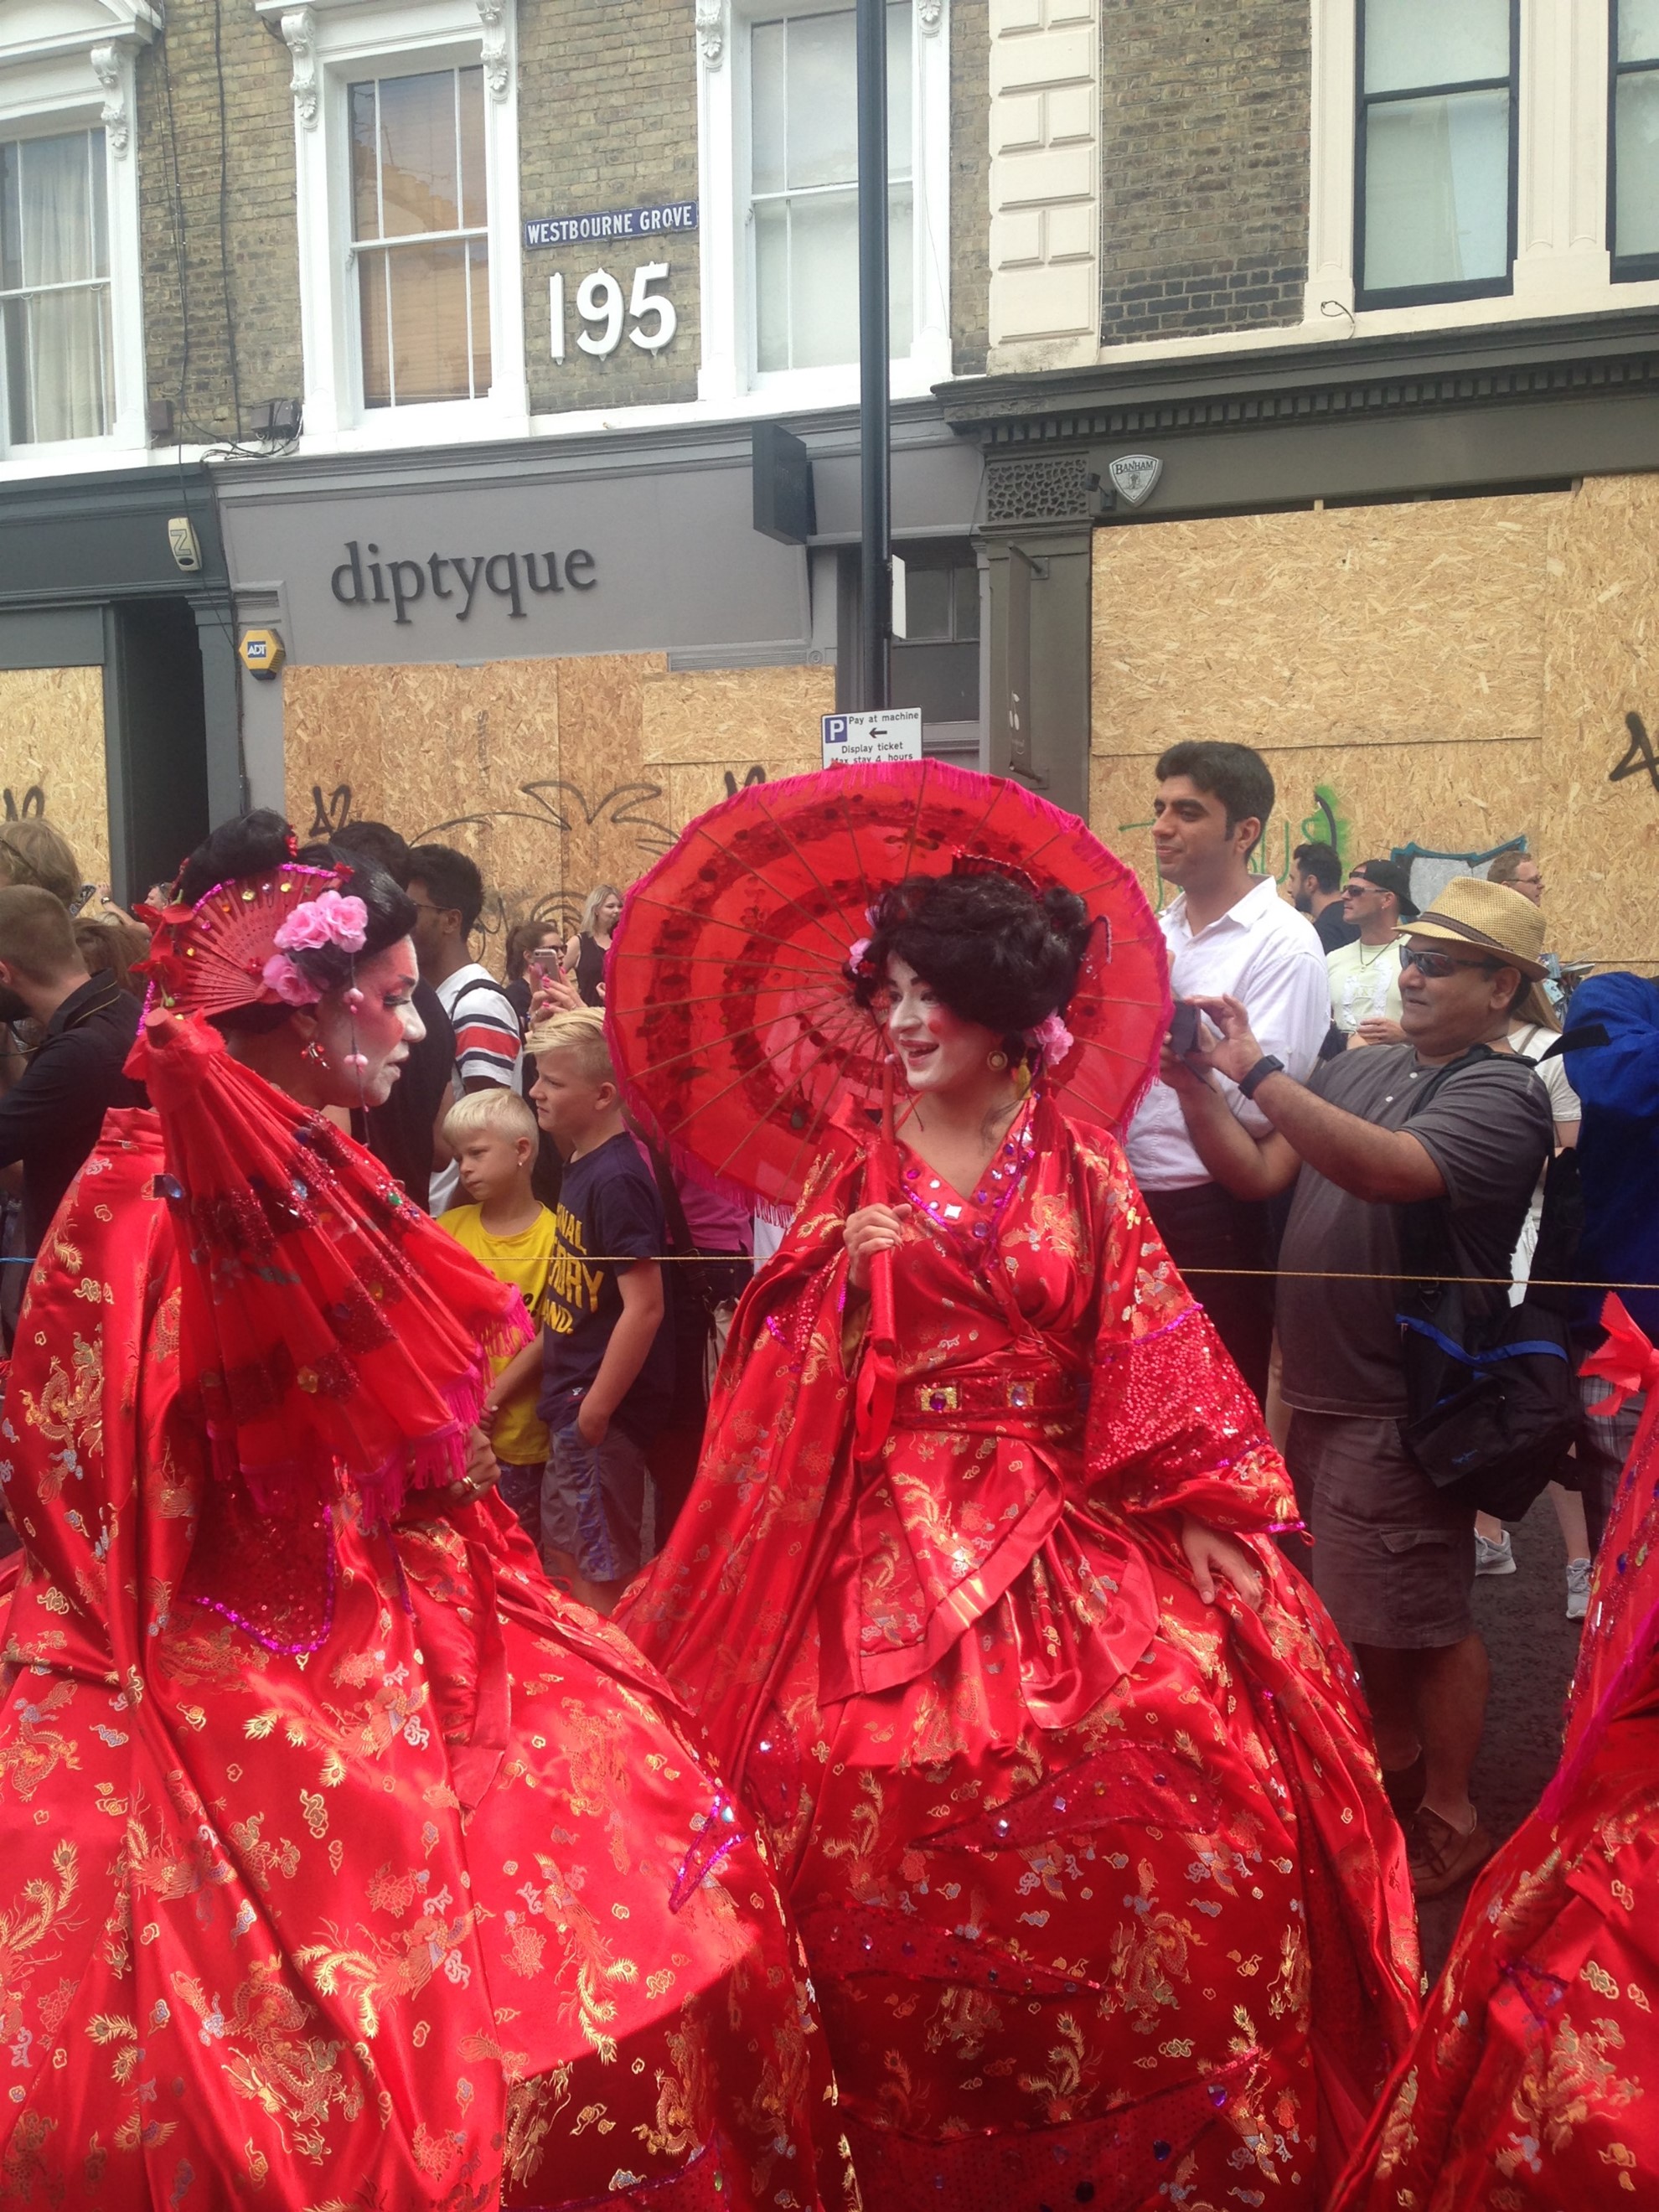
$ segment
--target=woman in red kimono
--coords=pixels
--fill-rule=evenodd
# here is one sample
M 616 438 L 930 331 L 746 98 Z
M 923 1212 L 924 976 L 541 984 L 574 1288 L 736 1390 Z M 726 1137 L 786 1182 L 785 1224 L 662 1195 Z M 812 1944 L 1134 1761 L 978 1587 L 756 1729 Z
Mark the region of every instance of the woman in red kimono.
M 1645 1390 L 1648 1407 L 1597 1560 L 1561 1764 L 1540 1806 L 1483 1872 L 1469 1898 L 1445 1972 L 1339 2195 L 1340 2212 L 1578 2212 L 1652 2203 L 1659 2169 L 1659 1355 L 1613 1297 L 1605 1316 L 1609 1337 L 1586 1366 L 1609 1383 L 1611 1407 Z
M 633 1589 L 617 1619 L 694 1703 L 732 1781 L 769 1820 L 823 2009 L 860 2186 L 882 2206 L 1310 2207 L 1321 2203 L 1415 2016 L 1417 1945 L 1400 1838 L 1382 1793 L 1352 1668 L 1324 1612 L 1269 1539 L 1296 1508 L 1254 1403 L 1157 1240 L 1115 1141 L 1068 1123 L 1041 1076 L 1042 1048 L 1070 1048 L 1057 1018 L 1074 984 L 1084 933 L 1079 902 L 996 873 L 913 878 L 883 896 L 852 972 L 856 997 L 878 1007 L 911 1093 L 896 1151 L 859 1127 L 813 1170 L 785 1246 L 745 1298 L 721 1372 L 703 1463 L 670 1547 Z M 872 1261 L 891 1252 L 898 1316 L 892 1372 L 866 1340 Z
M 527 1334 L 523 1307 L 429 1223 L 323 1109 L 384 1102 L 417 1026 L 410 901 L 374 869 L 300 866 L 279 817 L 230 824 L 187 865 L 151 957 L 152 1002 L 134 1059 L 156 1111 L 116 1111 L 57 1218 L 36 1270 L 6 1388 L 0 1478 L 26 1553 L 8 1618 L 0 1746 L 0 2203 L 174 2208 L 636 2206 L 683 2212 L 844 2204 L 843 2164 L 814 2143 L 831 2106 L 828 2057 L 766 1868 L 659 1677 L 605 1623 L 556 1597 L 490 1484 L 495 1468 L 476 1426 L 489 1352 Z

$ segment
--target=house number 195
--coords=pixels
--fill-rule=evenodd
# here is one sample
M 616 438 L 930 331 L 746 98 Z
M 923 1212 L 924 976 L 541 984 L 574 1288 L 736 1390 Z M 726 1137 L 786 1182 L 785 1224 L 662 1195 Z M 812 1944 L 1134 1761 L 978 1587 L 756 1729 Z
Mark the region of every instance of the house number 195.
M 634 319 L 627 335 L 635 345 L 653 354 L 667 346 L 677 332 L 678 315 L 671 299 L 651 288 L 669 278 L 670 264 L 661 262 L 648 262 L 635 267 L 625 309 L 622 283 L 603 267 L 584 276 L 575 288 L 574 304 L 577 316 L 586 327 L 576 331 L 576 346 L 591 356 L 604 358 L 615 351 L 622 340 L 625 313 Z M 565 277 L 555 272 L 550 283 L 551 358 L 560 364 L 566 359 L 567 331 Z

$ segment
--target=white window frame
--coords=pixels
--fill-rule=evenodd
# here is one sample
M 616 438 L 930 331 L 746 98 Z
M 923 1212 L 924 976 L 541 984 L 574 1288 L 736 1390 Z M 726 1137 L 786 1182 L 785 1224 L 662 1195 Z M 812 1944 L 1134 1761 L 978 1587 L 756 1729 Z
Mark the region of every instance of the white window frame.
M 14 13 L 15 27 L 0 23 L 0 140 L 104 129 L 114 404 L 109 429 L 100 437 L 13 444 L 6 441 L 7 422 L 0 414 L 0 466 L 20 476 L 105 465 L 147 447 L 147 380 L 143 320 L 143 269 L 134 118 L 133 60 L 160 29 L 159 11 L 145 0 L 56 0 Z
M 1609 10 L 1590 0 L 1521 0 L 1516 252 L 1510 291 L 1489 298 L 1357 310 L 1353 260 L 1357 65 L 1355 0 L 1313 0 L 1313 106 L 1311 118 L 1310 264 L 1304 320 L 1327 335 L 1378 334 L 1659 305 L 1659 281 L 1613 283 L 1607 242 Z
M 697 0 L 702 338 L 699 398 L 727 404 L 750 396 L 782 409 L 850 404 L 859 393 L 858 360 L 830 368 L 769 372 L 757 371 L 748 191 L 750 25 L 776 15 L 834 11 L 850 0 Z M 913 0 L 912 170 L 915 209 L 912 349 L 890 364 L 893 397 L 921 397 L 952 373 L 950 308 L 950 62 L 948 0 Z
M 298 8 L 283 0 L 258 0 L 259 12 L 280 29 L 293 60 L 304 393 L 303 447 L 310 450 L 389 447 L 470 437 L 526 434 L 529 428 L 520 232 L 514 0 L 314 0 Z M 492 387 L 481 398 L 369 409 L 362 404 L 359 302 L 351 245 L 351 180 L 347 87 L 365 78 L 481 64 L 483 70 Z

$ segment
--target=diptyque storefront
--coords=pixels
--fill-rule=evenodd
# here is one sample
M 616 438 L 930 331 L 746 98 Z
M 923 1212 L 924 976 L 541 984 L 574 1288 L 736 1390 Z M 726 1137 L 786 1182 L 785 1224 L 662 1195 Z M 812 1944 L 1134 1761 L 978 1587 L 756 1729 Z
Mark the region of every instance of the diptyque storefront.
M 278 464 L 220 476 L 221 511 L 239 625 L 273 629 L 286 652 L 279 677 L 243 683 L 242 732 L 251 791 L 318 835 L 352 816 L 387 819 L 410 838 L 438 837 L 474 851 L 493 890 L 486 936 L 526 913 L 572 914 L 593 881 L 630 881 L 704 808 L 744 783 L 816 767 L 821 715 L 836 709 L 838 669 L 846 666 L 846 550 L 857 536 L 856 442 L 849 417 L 812 428 L 817 533 L 808 546 L 782 544 L 755 530 L 749 426 Z M 933 405 L 899 410 L 894 496 L 901 544 L 970 579 L 973 605 L 934 656 L 971 661 L 971 714 L 929 714 L 929 743 L 954 757 L 980 761 L 978 574 L 972 542 L 981 471 L 977 443 L 951 433 Z M 927 696 L 951 710 L 968 687 L 932 682 Z

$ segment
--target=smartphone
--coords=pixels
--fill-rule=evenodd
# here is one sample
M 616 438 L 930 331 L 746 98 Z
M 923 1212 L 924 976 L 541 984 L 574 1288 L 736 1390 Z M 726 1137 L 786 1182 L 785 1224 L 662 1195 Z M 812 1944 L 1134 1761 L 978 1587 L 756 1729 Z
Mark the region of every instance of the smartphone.
M 1190 1004 L 1178 1003 L 1173 1007 L 1168 1036 L 1171 1048 L 1178 1057 L 1185 1058 L 1199 1048 L 1200 1020 L 1199 1010 Z

